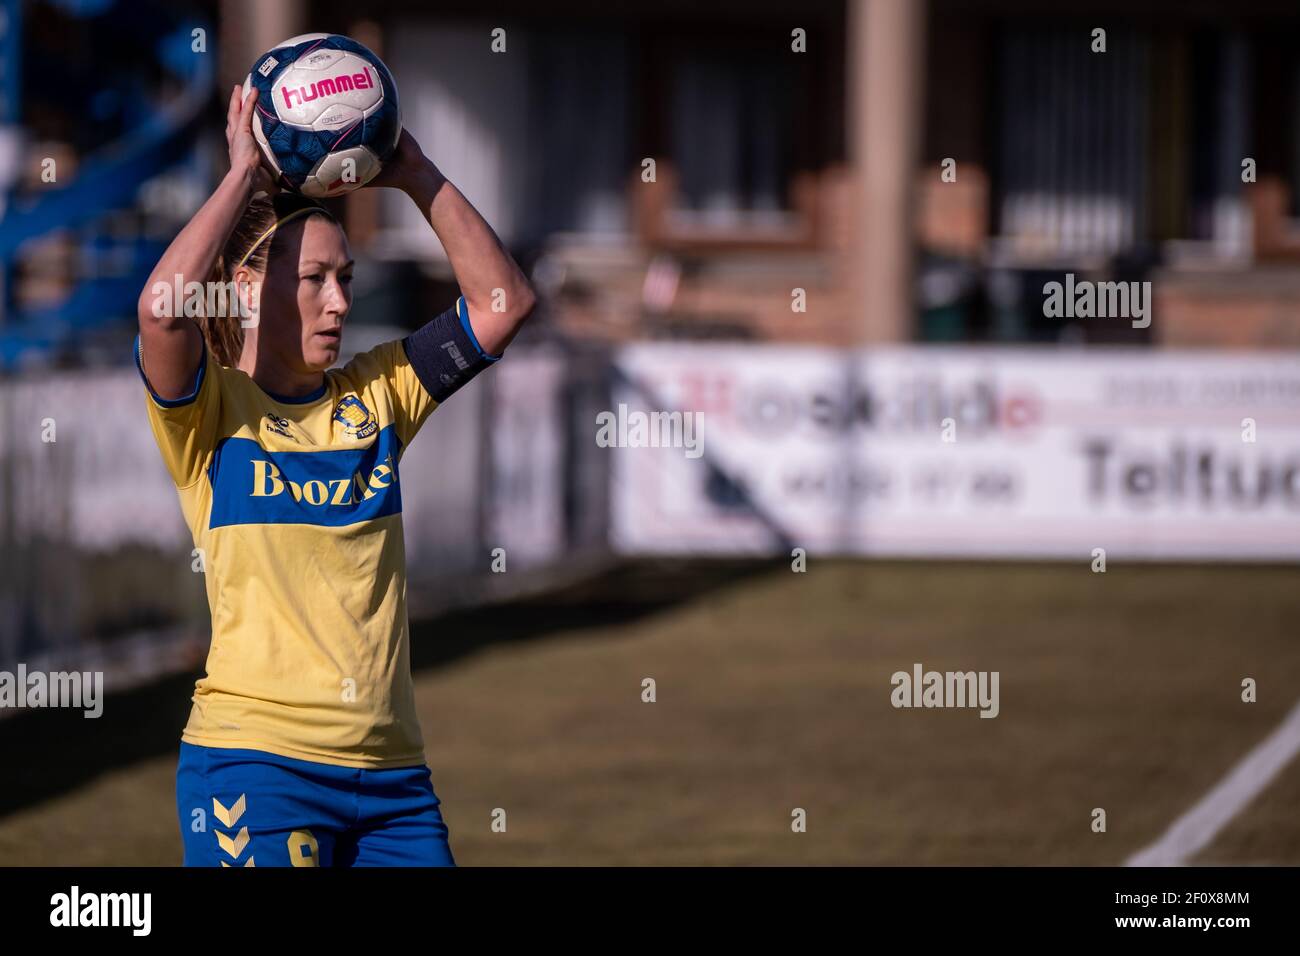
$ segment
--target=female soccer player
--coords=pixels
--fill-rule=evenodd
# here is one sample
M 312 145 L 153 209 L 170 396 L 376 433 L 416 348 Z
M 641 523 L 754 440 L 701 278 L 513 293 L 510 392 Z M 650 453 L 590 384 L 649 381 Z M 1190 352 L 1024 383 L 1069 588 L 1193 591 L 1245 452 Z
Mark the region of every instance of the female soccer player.
M 401 455 L 434 407 L 498 358 L 534 305 L 532 288 L 488 225 L 403 130 L 396 154 L 373 184 L 401 189 L 420 207 L 446 251 L 462 293 L 455 305 L 410 335 L 377 347 L 334 369 L 351 301 L 352 260 L 343 228 L 324 208 L 295 195 L 276 194 L 249 128 L 257 97 L 234 87 L 226 128 L 231 171 L 164 253 L 141 297 L 136 360 L 146 388 L 149 421 L 203 562 L 212 620 L 211 648 L 179 749 L 177 800 L 186 866 L 454 865 L 417 722 L 409 663 L 401 489 L 407 483 L 438 478 L 401 472 Z M 218 283 L 234 300 L 199 320 L 168 314 L 182 294 L 172 286 L 197 280 Z

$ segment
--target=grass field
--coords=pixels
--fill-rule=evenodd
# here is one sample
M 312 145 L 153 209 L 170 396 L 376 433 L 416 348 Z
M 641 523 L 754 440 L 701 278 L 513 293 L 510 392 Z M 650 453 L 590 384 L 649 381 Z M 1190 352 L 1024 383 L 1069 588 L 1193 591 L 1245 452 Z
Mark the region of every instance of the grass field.
M 815 562 L 801 575 L 783 567 L 693 563 L 629 567 L 552 598 L 445 617 L 413 627 L 418 700 L 428 759 L 461 865 L 866 864 L 1117 864 L 1158 836 L 1284 718 L 1300 696 L 1300 569 L 1281 567 L 1112 566 L 1104 575 L 1065 565 Z M 0 864 L 171 865 L 180 861 L 174 798 L 175 742 L 187 711 L 189 676 L 108 707 L 93 733 L 64 715 L 28 715 L 0 723 L 0 738 L 17 779 L 0 806 Z M 1300 864 L 1300 768 L 1293 761 L 1191 863 Z M 918 662 L 933 670 L 998 670 L 1001 714 L 981 720 L 975 710 L 892 708 L 890 675 Z M 1240 701 L 1244 677 L 1258 681 L 1258 703 Z M 794 807 L 807 811 L 807 832 L 790 830 Z M 1107 832 L 1092 832 L 1092 810 L 1106 809 Z M 641 701 L 642 680 L 656 681 L 657 702 Z M 494 808 L 506 810 L 506 833 L 490 829 Z

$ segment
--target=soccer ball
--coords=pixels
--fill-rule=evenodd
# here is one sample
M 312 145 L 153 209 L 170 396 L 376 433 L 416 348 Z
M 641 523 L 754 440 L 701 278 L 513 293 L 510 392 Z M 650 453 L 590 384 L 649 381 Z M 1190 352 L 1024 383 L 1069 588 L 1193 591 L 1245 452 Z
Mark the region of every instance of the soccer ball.
M 395 150 L 402 127 L 396 87 L 391 74 L 379 58 L 359 42 L 340 35 L 319 33 L 294 36 L 258 58 L 244 84 L 245 97 L 254 86 L 260 91 L 251 125 L 254 137 L 283 186 L 313 198 L 336 196 L 360 187 L 372 179 Z

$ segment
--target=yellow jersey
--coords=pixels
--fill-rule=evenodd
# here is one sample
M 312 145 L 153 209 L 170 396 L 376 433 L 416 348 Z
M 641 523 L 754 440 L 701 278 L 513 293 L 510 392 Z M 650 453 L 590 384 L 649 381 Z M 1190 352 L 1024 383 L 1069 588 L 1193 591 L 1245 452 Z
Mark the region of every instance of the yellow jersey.
M 384 343 L 327 372 L 317 392 L 294 400 L 265 393 L 244 371 L 220 366 L 205 349 L 192 395 L 173 401 L 161 399 L 149 387 L 138 337 L 135 358 L 146 388 L 149 421 L 201 559 L 212 620 L 212 636 L 205 676 L 197 682 L 183 741 L 200 746 L 255 749 L 293 758 L 358 768 L 417 766 L 425 762 L 410 673 L 400 459 L 437 402 L 412 368 L 401 340 Z

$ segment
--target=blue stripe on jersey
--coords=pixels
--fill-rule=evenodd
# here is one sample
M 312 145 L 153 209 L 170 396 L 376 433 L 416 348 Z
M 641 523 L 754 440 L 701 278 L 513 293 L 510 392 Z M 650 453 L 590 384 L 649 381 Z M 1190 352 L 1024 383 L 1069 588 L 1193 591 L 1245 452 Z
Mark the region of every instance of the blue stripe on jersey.
M 145 373 L 142 362 L 142 343 L 138 333 L 135 339 L 134 350 L 135 364 L 140 376 L 154 401 L 163 408 L 177 408 L 193 403 L 196 399 L 201 388 L 206 369 L 208 349 L 205 340 L 202 344 L 201 357 L 193 386 L 188 394 L 176 399 L 164 399 L 155 392 Z
M 480 356 L 490 362 L 497 362 L 502 356 L 489 354 L 480 345 L 474 333 L 468 314 L 466 299 L 461 295 L 458 300 L 456 307 L 464 333 Z
M 323 526 L 342 526 L 398 513 L 402 510 L 396 463 L 401 445 L 393 425 L 388 425 L 368 447 L 294 452 L 269 452 L 251 439 L 230 437 L 219 441 L 208 472 L 213 494 L 209 528 L 248 524 L 305 524 Z

